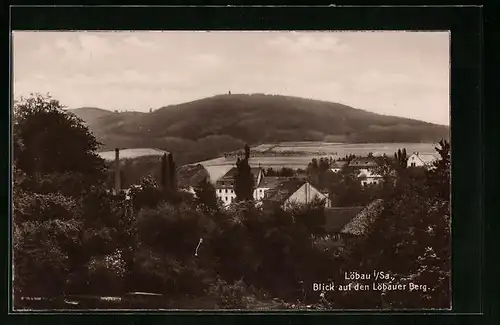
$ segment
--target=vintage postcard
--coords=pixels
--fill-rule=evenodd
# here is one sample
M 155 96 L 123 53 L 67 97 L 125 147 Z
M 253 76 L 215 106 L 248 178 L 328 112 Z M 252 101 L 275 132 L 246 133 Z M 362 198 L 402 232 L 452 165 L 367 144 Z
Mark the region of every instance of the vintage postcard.
M 12 257 L 12 298 L 14 311 L 67 310 L 216 310 L 280 311 L 359 310 L 447 310 L 451 309 L 450 136 L 450 32 L 358 31 L 16 31 L 12 32 L 12 142 L 13 160 Z

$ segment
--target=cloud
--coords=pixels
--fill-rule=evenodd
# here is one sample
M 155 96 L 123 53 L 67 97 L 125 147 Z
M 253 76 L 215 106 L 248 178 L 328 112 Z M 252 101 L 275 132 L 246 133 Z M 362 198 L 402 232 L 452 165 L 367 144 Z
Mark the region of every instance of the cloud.
M 223 61 L 220 57 L 214 54 L 208 53 L 200 53 L 202 54 L 197 54 L 191 57 L 191 61 L 192 60 L 194 64 L 204 67 L 208 67 L 209 68 L 213 67 L 217 67 L 221 65 Z
M 368 88 L 372 90 L 376 90 L 380 89 L 411 85 L 415 83 L 413 79 L 406 75 L 401 73 L 392 73 L 382 72 L 375 70 L 370 70 L 353 77 L 353 83 L 363 88 L 364 89 Z
M 51 61 L 51 59 L 57 57 L 57 61 L 52 61 L 55 64 L 62 64 L 66 63 L 77 64 L 82 64 L 86 63 L 90 60 L 101 60 L 106 59 L 114 54 L 114 49 L 108 41 L 102 37 L 85 33 L 79 33 L 77 34 L 60 32 L 60 36 L 51 42 L 43 43 L 33 54 L 34 60 L 39 60 L 43 59 L 47 61 Z
M 374 70 L 369 70 L 352 76 L 347 82 L 350 88 L 355 89 L 359 92 L 373 94 L 383 92 L 391 94 L 391 98 L 398 97 L 402 99 L 406 96 L 423 96 L 426 94 L 431 94 L 440 93 L 445 99 L 449 92 L 449 83 L 446 76 L 439 75 L 432 79 L 428 74 L 415 71 L 410 74 L 406 73 Z
M 136 36 L 129 36 L 131 37 L 126 37 L 123 41 L 124 46 L 129 46 L 133 48 L 133 49 L 144 50 L 156 50 L 160 48 L 155 44 L 150 42 L 143 41 Z
M 107 40 L 102 37 L 85 33 L 79 34 L 79 41 L 80 49 L 84 51 L 92 53 L 92 55 L 99 56 L 101 57 L 110 55 L 114 53 L 113 48 L 108 40 Z M 75 50 L 72 47 L 71 50 Z
M 281 35 L 269 40 L 267 43 L 270 47 L 280 50 L 297 54 L 300 54 L 314 52 L 319 52 L 339 54 L 346 53 L 350 48 L 347 44 L 343 43 L 336 37 L 332 35 L 316 33 L 317 35 L 312 34 L 302 35 L 298 35 L 295 33 L 290 33 L 290 35 Z

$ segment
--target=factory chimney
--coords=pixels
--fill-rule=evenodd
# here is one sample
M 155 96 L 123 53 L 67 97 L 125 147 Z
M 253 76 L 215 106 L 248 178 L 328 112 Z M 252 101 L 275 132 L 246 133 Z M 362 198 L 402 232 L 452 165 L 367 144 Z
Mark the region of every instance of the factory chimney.
M 117 195 L 119 194 L 121 190 L 121 186 L 120 181 L 121 181 L 120 172 L 120 165 L 119 148 L 116 148 L 115 151 L 115 195 Z

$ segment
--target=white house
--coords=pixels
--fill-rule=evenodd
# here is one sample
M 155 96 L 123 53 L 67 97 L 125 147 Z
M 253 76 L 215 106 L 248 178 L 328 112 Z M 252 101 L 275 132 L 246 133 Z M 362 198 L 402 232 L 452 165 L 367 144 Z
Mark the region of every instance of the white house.
M 423 154 L 416 152 L 409 157 L 408 156 L 407 167 L 423 167 L 428 168 L 432 166 L 433 162 L 437 160 L 438 159 L 435 155 L 431 154 Z
M 361 184 L 362 186 L 375 185 L 379 184 L 383 182 L 383 180 L 382 176 L 369 169 L 361 169 L 359 172 L 358 177 L 361 178 Z
M 235 167 L 230 170 L 221 178 L 216 182 L 215 187 L 217 196 L 226 206 L 232 203 L 236 198 L 236 194 L 234 190 L 234 178 L 237 172 L 237 168 Z M 256 199 L 258 191 L 257 190 L 258 185 L 263 177 L 263 170 L 260 168 L 251 168 L 251 172 L 254 177 L 254 184 L 257 186 L 254 190 L 254 199 Z
M 361 179 L 361 185 L 363 186 L 372 185 L 380 184 L 383 180 L 382 176 L 375 172 L 378 165 L 375 159 L 371 157 L 363 157 L 359 158 L 354 158 L 348 165 L 353 168 L 358 172 L 357 176 Z

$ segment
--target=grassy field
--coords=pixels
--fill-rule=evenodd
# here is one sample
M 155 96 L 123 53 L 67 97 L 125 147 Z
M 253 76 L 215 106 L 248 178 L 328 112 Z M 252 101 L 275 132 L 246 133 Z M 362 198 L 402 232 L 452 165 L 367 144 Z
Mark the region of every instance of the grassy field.
M 148 148 L 136 148 L 134 149 L 124 149 L 120 150 L 120 158 L 127 159 L 136 158 L 146 156 L 161 156 L 166 152 L 158 149 Z M 108 161 L 115 159 L 115 151 L 113 150 L 111 151 L 105 151 L 97 153 L 103 158 Z
M 252 167 L 275 168 L 280 168 L 284 167 L 296 169 L 300 168 L 305 169 L 310 161 L 314 158 L 327 157 L 332 157 L 336 159 L 352 154 L 359 156 L 366 156 L 370 152 L 377 156 L 385 154 L 391 156 L 399 149 L 405 148 L 409 155 L 414 152 L 425 153 L 435 153 L 434 144 L 430 143 L 377 143 L 355 144 L 316 142 L 286 142 L 273 145 L 269 144 L 259 145 L 251 150 L 264 151 L 266 149 L 268 153 L 278 153 L 288 151 L 295 151 L 304 152 L 304 155 L 296 156 L 281 156 L 257 157 L 251 158 L 249 162 Z M 236 158 L 227 158 L 222 157 L 200 162 L 210 174 L 212 181 L 216 180 L 225 174 L 230 168 L 235 166 Z
M 266 152 L 266 155 L 250 158 L 250 165 L 253 167 L 272 168 L 277 169 L 284 167 L 296 169 L 305 169 L 309 163 L 313 158 L 330 157 L 337 159 L 352 154 L 359 156 L 365 156 L 371 152 L 376 156 L 385 154 L 391 156 L 399 149 L 406 148 L 409 155 L 413 152 L 428 153 L 435 153 L 434 144 L 430 143 L 367 143 L 361 144 L 339 143 L 315 142 L 283 142 L 275 144 L 262 144 L 250 149 L 254 151 Z M 221 157 L 200 162 L 207 170 L 210 175 L 211 180 L 214 182 L 221 177 L 235 165 L 237 157 L 231 158 Z M 163 155 L 164 151 L 158 149 L 148 148 L 137 148 L 135 149 L 124 149 L 120 151 L 120 158 L 136 158 L 146 156 L 159 156 Z M 107 151 L 98 153 L 102 158 L 108 161 L 114 160 L 115 155 L 115 151 Z M 300 155 L 296 155 L 286 156 L 286 152 L 300 152 Z

